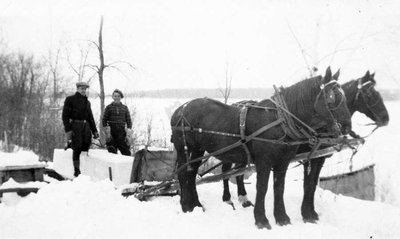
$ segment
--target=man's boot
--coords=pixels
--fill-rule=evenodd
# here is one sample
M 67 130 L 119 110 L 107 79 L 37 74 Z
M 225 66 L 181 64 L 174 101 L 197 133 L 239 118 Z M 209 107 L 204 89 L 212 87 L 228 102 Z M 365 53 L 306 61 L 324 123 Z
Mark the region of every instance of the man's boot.
M 82 152 L 78 151 L 75 151 L 74 149 L 73 154 L 73 160 L 74 172 L 74 176 L 76 177 L 81 174 L 80 167 L 80 153 Z
M 81 173 L 79 167 L 74 167 L 74 177 L 78 177 Z

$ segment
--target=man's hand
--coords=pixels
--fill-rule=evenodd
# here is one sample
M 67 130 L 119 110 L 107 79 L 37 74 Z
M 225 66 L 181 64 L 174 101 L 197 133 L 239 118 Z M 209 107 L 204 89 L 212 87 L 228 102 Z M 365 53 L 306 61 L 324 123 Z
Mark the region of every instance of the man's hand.
M 69 131 L 65 133 L 65 136 L 67 141 L 71 141 L 72 139 L 72 131 Z
M 105 126 L 104 129 L 106 141 L 106 143 L 109 143 L 112 139 L 111 133 L 111 129 L 110 126 Z
M 99 137 L 99 133 L 97 132 L 96 131 L 93 135 L 94 140 L 95 139 L 98 139 Z

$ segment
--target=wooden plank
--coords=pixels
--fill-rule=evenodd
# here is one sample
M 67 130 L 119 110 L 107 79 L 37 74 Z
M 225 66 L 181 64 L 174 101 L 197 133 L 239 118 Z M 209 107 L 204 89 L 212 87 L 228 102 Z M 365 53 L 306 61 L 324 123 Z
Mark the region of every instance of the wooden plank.
M 31 169 L 40 168 L 44 168 L 47 166 L 44 164 L 37 164 L 33 165 L 16 165 L 4 166 L 0 166 L 0 171 L 5 171 L 18 170 Z
M 43 181 L 44 179 L 43 175 L 44 173 L 45 168 L 25 168 L 27 169 L 11 170 L 6 170 L 0 171 L 0 185 L 11 178 L 13 178 L 16 182 L 20 182 L 20 183 L 24 182 L 35 181 Z
M 350 145 L 351 147 L 357 147 L 362 144 L 363 139 L 349 139 L 347 142 L 349 145 L 345 145 L 341 146 L 341 148 L 337 147 L 339 146 L 334 146 L 323 149 L 318 150 L 313 153 L 310 158 L 312 159 L 326 156 L 329 156 L 334 153 L 339 152 L 345 149 L 349 149 L 349 146 Z M 300 161 L 305 160 L 308 158 L 309 152 L 305 153 L 297 154 L 295 158 L 291 160 L 291 163 Z
M 35 192 L 35 193 L 40 189 L 37 187 L 17 187 L 13 188 L 8 188 L 0 189 L 0 195 L 1 193 L 18 192 L 22 191 L 27 192 Z
M 3 195 L 3 193 L 8 193 L 15 192 L 20 196 L 24 197 L 25 196 L 32 192 L 37 193 L 37 191 L 41 188 L 33 187 L 20 187 L 22 188 L 17 187 L 15 188 L 8 188 L 0 189 L 0 199 Z

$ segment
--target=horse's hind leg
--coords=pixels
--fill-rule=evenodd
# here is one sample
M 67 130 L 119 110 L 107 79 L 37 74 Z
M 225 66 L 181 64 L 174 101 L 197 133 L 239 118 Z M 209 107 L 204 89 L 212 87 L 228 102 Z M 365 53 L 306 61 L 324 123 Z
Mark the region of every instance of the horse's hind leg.
M 246 189 L 245 191 L 244 180 L 244 175 L 241 175 L 236 177 L 236 181 L 238 190 L 238 197 L 240 204 L 241 202 L 242 207 L 246 208 L 247 207 L 254 206 L 252 202 L 248 199 Z
M 180 188 L 180 202 L 182 209 L 183 212 L 189 212 L 193 211 L 192 203 L 190 198 L 191 198 L 189 187 L 189 179 L 188 170 L 189 169 L 185 168 L 178 173 L 178 177 Z M 183 149 L 183 147 L 179 147 L 181 148 L 175 146 L 175 147 L 177 151 L 177 155 L 178 169 L 180 169 L 186 162 L 186 155 Z
M 188 176 L 188 187 L 190 191 L 190 192 L 192 207 L 202 207 L 201 203 L 199 202 L 198 195 L 196 187 L 196 178 L 199 166 L 201 165 L 201 160 L 197 162 L 191 163 L 191 170 L 187 172 Z M 192 150 L 191 160 L 198 158 L 204 155 L 204 151 L 198 150 Z
M 279 166 L 275 167 L 274 168 L 273 176 L 274 180 L 274 214 L 276 221 L 277 224 L 282 226 L 283 225 L 291 224 L 289 216 L 287 215 L 284 203 L 283 194 L 284 194 L 285 180 L 287 168 L 288 164 L 280 164 Z
M 319 177 L 319 175 L 325 161 L 324 157 L 321 158 L 316 158 L 304 164 L 304 180 L 303 185 L 304 193 L 303 200 L 301 208 L 301 212 L 304 222 L 308 222 L 315 223 L 320 219 L 314 207 L 314 200 L 315 192 Z M 308 173 L 308 166 L 311 162 L 311 169 Z
M 244 184 L 244 175 L 241 175 L 236 177 L 237 188 L 238 196 L 239 201 L 244 208 L 251 206 L 254 206 L 252 202 L 247 198 L 247 193 Z M 241 167 L 239 168 L 246 167 L 246 164 L 243 164 L 239 166 Z
M 229 188 L 229 179 L 223 179 L 223 194 L 222 198 L 223 202 L 224 202 L 232 206 L 235 211 L 235 208 L 233 203 L 231 200 L 231 196 Z M 231 169 L 232 167 L 232 163 L 223 163 L 222 166 L 222 173 L 224 173 Z

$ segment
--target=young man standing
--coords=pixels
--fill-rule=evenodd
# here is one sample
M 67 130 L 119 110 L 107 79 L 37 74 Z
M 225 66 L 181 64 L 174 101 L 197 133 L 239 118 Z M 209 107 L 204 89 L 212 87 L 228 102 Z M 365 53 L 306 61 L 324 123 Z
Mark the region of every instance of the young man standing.
M 65 131 L 67 136 L 67 140 L 71 143 L 71 147 L 73 151 L 73 156 L 74 176 L 77 177 L 80 173 L 80 155 L 82 151 L 88 151 L 91 144 L 92 133 L 96 140 L 99 136 L 95 123 L 92 112 L 90 103 L 86 95 L 86 91 L 89 86 L 87 83 L 83 82 L 76 83 L 77 91 L 74 95 L 68 96 L 65 101 L 62 114 L 62 118 L 64 126 Z
M 128 156 L 131 155 L 130 148 L 127 142 L 126 137 L 126 128 L 131 130 L 132 124 L 131 117 L 127 106 L 121 103 L 121 99 L 123 98 L 123 94 L 119 89 L 115 89 L 112 95 L 113 102 L 106 107 L 104 113 L 102 121 L 103 127 L 105 127 L 107 133 L 107 127 L 109 127 L 110 133 L 107 138 L 107 148 L 109 152 L 113 153 L 117 153 L 118 148 L 122 154 Z

